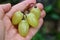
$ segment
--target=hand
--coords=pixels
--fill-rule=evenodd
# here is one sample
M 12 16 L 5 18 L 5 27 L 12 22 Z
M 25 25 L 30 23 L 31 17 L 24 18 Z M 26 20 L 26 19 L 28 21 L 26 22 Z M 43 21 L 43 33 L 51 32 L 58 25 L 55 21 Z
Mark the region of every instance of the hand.
M 11 4 L 7 3 L 9 4 L 0 4 L 0 40 L 4 40 L 4 34 L 5 30 L 4 32 L 5 28 L 5 27 L 2 20 L 5 14 L 5 13 L 9 11 L 11 7 Z
M 5 15 L 3 20 L 6 28 L 5 36 L 5 40 L 31 40 L 31 39 L 36 33 L 42 25 L 43 23 L 43 18 L 45 15 L 45 11 L 43 9 L 43 5 L 41 3 L 37 3 L 36 5 L 39 9 L 40 7 L 41 12 L 41 16 L 39 20 L 39 24 L 37 28 L 30 28 L 29 31 L 28 35 L 25 37 L 23 37 L 20 35 L 19 34 L 15 28 L 14 29 L 14 25 L 12 25 L 11 20 L 13 13 L 19 10 L 22 11 L 30 4 L 32 3 L 36 3 L 36 0 L 32 1 L 32 0 L 27 1 L 29 0 L 26 0 L 22 2 L 18 4 L 17 4 L 14 6 L 12 8 L 8 13 L 5 14 L 7 15 Z

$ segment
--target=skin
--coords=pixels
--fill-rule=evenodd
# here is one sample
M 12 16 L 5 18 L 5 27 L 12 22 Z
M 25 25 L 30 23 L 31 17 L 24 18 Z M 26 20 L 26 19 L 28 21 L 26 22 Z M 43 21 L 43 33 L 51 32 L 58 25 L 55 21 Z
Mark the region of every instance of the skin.
M 6 12 L 10 10 L 11 6 L 11 4 L 7 3 L 9 4 L 1 4 L 0 7 L 0 40 L 4 40 L 5 38 L 5 28 L 3 20 L 3 18 Z M 6 8 L 7 8 L 7 9 L 6 10 Z
M 2 8 L 0 9 L 1 10 L 2 16 L 0 16 L 1 17 L 0 20 L 1 22 L 0 22 L 0 35 L 2 36 L 3 35 L 3 37 L 2 38 L 4 38 L 4 36 L 5 36 L 5 40 L 31 40 L 32 37 L 36 34 L 36 32 L 39 30 L 43 23 L 43 19 L 45 17 L 45 11 L 43 10 L 43 5 L 41 3 L 38 3 L 36 4 L 37 7 L 40 8 L 41 11 L 41 16 L 39 20 L 39 24 L 37 28 L 31 28 L 29 29 L 29 32 L 26 37 L 23 37 L 19 35 L 19 33 L 17 32 L 17 30 L 14 28 L 14 25 L 13 26 L 10 19 L 11 19 L 14 12 L 15 12 L 17 11 L 20 10 L 20 11 L 24 11 L 25 8 L 27 8 L 27 7 L 30 3 L 36 3 L 36 0 L 34 0 L 32 1 L 32 0 L 26 0 L 13 6 L 11 9 L 11 4 L 7 5 L 5 4 L 3 6 L 2 5 L 0 5 L 0 8 Z M 5 32 L 5 35 L 4 35 L 4 32 Z M 6 29 L 4 30 L 4 29 Z M 32 31 L 32 30 L 34 30 Z M 1 7 L 2 6 L 2 7 Z M 1 10 L 2 9 L 2 10 Z M 0 37 L 1 38 L 1 37 Z M 0 40 L 1 40 L 1 39 Z M 3 40 L 3 39 L 2 40 Z

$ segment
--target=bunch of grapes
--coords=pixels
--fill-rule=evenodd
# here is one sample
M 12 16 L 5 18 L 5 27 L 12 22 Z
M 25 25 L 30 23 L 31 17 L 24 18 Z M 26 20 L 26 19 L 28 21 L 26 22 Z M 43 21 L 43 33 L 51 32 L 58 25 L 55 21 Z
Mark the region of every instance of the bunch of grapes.
M 18 31 L 20 35 L 24 37 L 28 34 L 29 28 L 34 27 L 32 28 L 36 28 L 38 25 L 38 21 L 40 17 L 40 9 L 37 7 L 33 7 L 29 9 L 29 11 L 26 10 L 23 14 L 21 11 L 19 11 L 15 12 L 13 16 L 12 17 L 12 24 L 14 25 L 18 25 L 17 28 L 18 26 Z

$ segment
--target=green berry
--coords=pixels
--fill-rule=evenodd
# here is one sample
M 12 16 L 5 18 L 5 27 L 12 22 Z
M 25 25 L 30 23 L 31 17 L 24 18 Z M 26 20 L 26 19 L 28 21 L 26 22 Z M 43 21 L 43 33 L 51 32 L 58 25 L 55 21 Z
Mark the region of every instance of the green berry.
M 26 20 L 22 20 L 19 24 L 18 27 L 18 31 L 21 36 L 25 37 L 27 34 L 29 29 L 29 25 L 27 21 Z
M 15 26 L 16 25 L 21 21 L 23 17 L 23 13 L 19 11 L 17 11 L 17 13 L 16 11 L 12 17 L 12 22 Z
M 41 13 L 39 8 L 34 8 L 34 7 L 29 11 L 34 14 L 37 18 L 38 20 L 40 17 L 40 15 Z
M 27 20 L 29 24 L 33 27 L 37 27 L 38 25 L 38 21 L 36 17 L 33 13 L 29 13 L 28 15 L 27 13 Z

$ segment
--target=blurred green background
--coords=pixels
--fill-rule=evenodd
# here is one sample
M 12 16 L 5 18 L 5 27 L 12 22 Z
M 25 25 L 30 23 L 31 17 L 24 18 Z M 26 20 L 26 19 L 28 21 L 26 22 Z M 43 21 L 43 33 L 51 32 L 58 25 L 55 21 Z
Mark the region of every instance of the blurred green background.
M 31 40 L 60 40 L 60 0 L 37 0 L 37 3 L 42 3 L 44 6 L 44 10 L 46 11 L 46 15 L 44 19 L 44 23 L 40 29 L 36 34 Z M 0 0 L 0 4 L 7 3 L 12 3 L 10 4 L 14 5 L 22 1 L 23 0 Z

